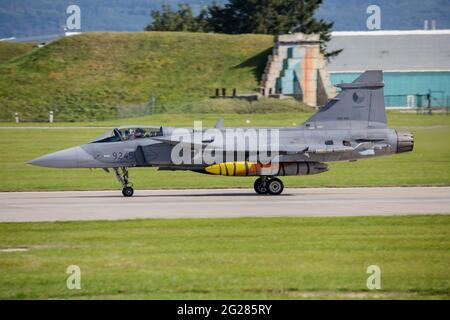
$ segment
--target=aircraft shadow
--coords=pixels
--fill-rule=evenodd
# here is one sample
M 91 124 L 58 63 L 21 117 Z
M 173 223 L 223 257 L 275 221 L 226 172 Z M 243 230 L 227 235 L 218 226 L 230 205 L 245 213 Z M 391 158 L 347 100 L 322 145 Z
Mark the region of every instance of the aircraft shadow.
M 188 194 L 158 195 L 135 195 L 131 198 L 157 198 L 188 197 L 193 197 L 191 198 L 200 197 L 245 197 L 249 196 L 260 197 L 271 197 L 268 195 L 259 195 L 255 193 L 205 193 L 203 194 Z M 88 195 L 82 196 L 74 196 L 71 198 L 123 198 L 120 192 L 116 195 L 111 195 L 99 196 L 91 195 L 93 196 Z M 294 196 L 294 194 L 285 193 L 276 197 Z

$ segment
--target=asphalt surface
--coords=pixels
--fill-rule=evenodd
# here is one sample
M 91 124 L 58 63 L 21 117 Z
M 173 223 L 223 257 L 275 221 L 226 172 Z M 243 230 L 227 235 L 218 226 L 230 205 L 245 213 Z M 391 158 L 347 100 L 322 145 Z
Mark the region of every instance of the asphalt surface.
M 120 191 L 78 191 L 56 192 L 10 192 L 0 193 L 0 222 L 44 221 L 93 220 L 115 220 L 145 218 L 204 218 L 227 217 L 338 216 L 402 215 L 407 214 L 450 214 L 450 187 L 415 187 L 413 188 L 314 188 L 288 189 L 280 196 L 259 196 L 249 189 L 171 190 L 136 190 L 133 198 L 123 198 Z

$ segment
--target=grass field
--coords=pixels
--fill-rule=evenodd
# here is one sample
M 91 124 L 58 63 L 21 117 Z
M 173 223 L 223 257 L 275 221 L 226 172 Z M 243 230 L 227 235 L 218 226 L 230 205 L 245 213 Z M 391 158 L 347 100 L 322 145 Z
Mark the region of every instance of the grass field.
M 422 115 L 389 113 L 389 126 L 405 131 L 412 131 L 415 136 L 415 152 L 351 163 L 331 163 L 329 172 L 313 176 L 286 177 L 282 179 L 288 187 L 351 186 L 379 186 L 450 185 L 450 117 L 443 115 Z M 28 166 L 25 162 L 38 156 L 65 148 L 85 143 L 108 130 L 104 128 L 96 129 L 62 129 L 54 130 L 24 129 L 0 129 L 0 143 L 2 154 L 0 161 L 0 191 L 120 189 L 112 174 L 108 174 L 101 170 L 75 169 L 51 169 Z M 166 188 L 208 188 L 231 187 L 252 187 L 253 178 L 221 177 L 204 175 L 188 172 L 157 171 L 149 168 L 130 169 L 131 179 L 137 189 Z M 95 125 L 112 126 L 126 123 L 156 125 L 192 126 L 194 120 L 204 120 L 205 126 L 213 126 L 219 115 L 207 114 L 173 115 L 167 114 L 121 121 L 117 120 L 91 123 L 72 123 L 72 125 Z M 243 114 L 223 115 L 226 126 L 290 126 L 301 123 L 310 115 L 305 113 L 289 114 Z M 245 123 L 250 119 L 250 124 Z
M 24 120 L 42 120 L 46 118 L 49 110 L 53 110 L 57 117 L 71 120 L 115 118 L 119 107 L 147 104 L 151 96 L 156 97 L 157 110 L 178 108 L 185 103 L 205 98 L 214 94 L 215 88 L 237 88 L 239 92 L 252 92 L 256 89 L 272 43 L 272 36 L 264 35 L 225 35 L 201 33 L 166 32 L 101 33 L 89 32 L 78 36 L 62 38 L 42 48 L 33 50 L 15 59 L 0 64 L 0 120 L 10 120 L 15 112 L 19 112 Z
M 313 218 L 268 218 L 165 220 L 143 220 L 112 222 L 0 223 L 0 241 L 2 248 L 29 248 L 28 252 L 0 252 L 0 299 L 21 298 L 87 298 L 190 299 L 209 298 L 213 299 L 314 298 L 327 298 L 450 299 L 450 279 L 448 268 L 450 261 L 450 216 L 404 216 L 400 217 Z M 81 290 L 67 290 L 65 269 L 70 265 L 78 265 L 81 269 Z M 381 269 L 381 290 L 369 291 L 366 286 L 367 275 L 366 270 L 369 265 L 378 265 Z

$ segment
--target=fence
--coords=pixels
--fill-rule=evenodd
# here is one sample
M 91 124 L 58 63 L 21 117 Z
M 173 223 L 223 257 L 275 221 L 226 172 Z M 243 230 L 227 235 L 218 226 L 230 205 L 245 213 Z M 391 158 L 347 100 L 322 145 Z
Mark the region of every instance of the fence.
M 450 96 L 445 96 L 445 92 L 435 91 L 431 91 L 427 94 L 420 94 L 398 95 L 385 95 L 385 103 L 388 108 L 397 108 L 420 109 L 442 108 L 448 110 L 450 107 Z

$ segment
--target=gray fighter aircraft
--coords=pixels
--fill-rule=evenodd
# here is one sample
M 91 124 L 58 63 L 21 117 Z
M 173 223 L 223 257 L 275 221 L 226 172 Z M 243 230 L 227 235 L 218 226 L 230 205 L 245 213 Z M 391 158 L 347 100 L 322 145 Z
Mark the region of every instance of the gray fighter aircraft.
M 204 138 L 200 141 L 195 141 L 196 129 L 183 129 L 180 134 L 179 129 L 171 127 L 148 127 L 138 126 L 117 128 L 89 143 L 50 154 L 31 160 L 29 164 L 46 167 L 59 168 L 101 168 L 108 172 L 111 168 L 122 186 L 122 194 L 126 197 L 132 196 L 134 192 L 128 176 L 128 167 L 157 167 L 161 170 L 189 170 L 206 174 L 232 176 L 258 176 L 253 186 L 257 194 L 280 195 L 284 187 L 278 176 L 309 175 L 329 171 L 325 163 L 335 161 L 351 161 L 412 151 L 414 144 L 413 134 L 409 133 L 399 133 L 392 129 L 387 128 L 383 89 L 383 71 L 366 71 L 352 83 L 336 85 L 341 91 L 301 126 L 289 128 L 279 128 L 274 155 L 268 153 L 270 161 L 261 163 L 259 146 L 246 142 L 240 147 L 218 140 L 213 153 L 222 152 L 228 156 L 212 163 L 203 160 L 179 163 L 173 159 L 174 149 L 181 146 L 189 148 L 188 160 L 197 160 L 198 154 L 194 149 L 202 151 L 215 143 L 215 138 Z M 221 128 L 222 121 L 218 121 L 215 128 L 216 132 L 225 134 L 226 129 Z M 237 140 L 246 141 L 245 130 L 238 131 Z M 275 141 L 271 135 L 268 145 L 273 146 Z M 269 129 L 253 128 L 258 133 Z

